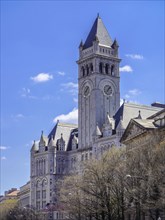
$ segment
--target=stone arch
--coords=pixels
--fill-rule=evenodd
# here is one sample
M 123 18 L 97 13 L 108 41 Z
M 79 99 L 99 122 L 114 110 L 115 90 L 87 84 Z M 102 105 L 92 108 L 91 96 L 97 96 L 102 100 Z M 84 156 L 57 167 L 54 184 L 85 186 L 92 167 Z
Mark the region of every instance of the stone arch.
M 116 91 L 117 91 L 117 87 L 115 83 L 111 80 L 110 79 L 106 80 L 108 79 L 105 79 L 101 80 L 98 87 L 100 88 L 98 89 L 101 89 L 103 91 L 105 85 L 109 84 L 110 85 L 111 85 L 113 92 Z
M 42 187 L 45 188 L 47 184 L 48 183 L 47 178 L 43 178 L 42 181 Z
M 81 91 L 83 91 L 83 88 L 88 85 L 91 89 L 91 91 L 94 87 L 94 83 L 89 79 L 87 80 L 86 81 L 82 83 L 80 90 Z
M 35 184 L 36 188 L 40 188 L 41 184 L 41 180 L 39 179 L 37 179 Z

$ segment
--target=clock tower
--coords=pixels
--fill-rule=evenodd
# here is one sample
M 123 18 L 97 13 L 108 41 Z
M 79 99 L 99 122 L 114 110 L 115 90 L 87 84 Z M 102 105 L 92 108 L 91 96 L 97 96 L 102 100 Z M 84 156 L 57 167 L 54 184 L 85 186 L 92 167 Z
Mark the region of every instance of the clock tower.
M 79 74 L 78 76 L 79 88 L 78 107 L 79 111 L 78 120 L 79 142 L 79 149 L 90 148 L 93 144 L 93 137 L 96 130 L 101 130 L 104 123 L 106 123 L 107 113 L 111 119 L 119 108 L 120 104 L 120 85 L 119 66 L 120 60 L 118 57 L 118 44 L 116 40 L 112 41 L 112 40 L 105 27 L 100 17 L 98 15 L 87 38 L 85 43 L 81 42 L 79 48 L 79 60 L 77 61 L 79 70 L 78 69 Z

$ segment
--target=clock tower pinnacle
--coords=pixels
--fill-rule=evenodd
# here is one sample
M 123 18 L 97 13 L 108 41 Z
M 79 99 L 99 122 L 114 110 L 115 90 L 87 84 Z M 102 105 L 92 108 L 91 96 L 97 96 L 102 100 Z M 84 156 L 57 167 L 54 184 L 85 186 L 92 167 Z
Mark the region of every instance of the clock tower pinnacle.
M 93 143 L 93 135 L 97 127 L 101 129 L 106 120 L 108 112 L 108 116 L 112 118 L 118 109 L 120 105 L 120 87 L 119 64 L 121 60 L 118 57 L 118 50 L 119 46 L 116 39 L 113 42 L 105 27 L 99 15 L 98 15 L 84 44 L 82 40 L 79 47 L 79 60 L 77 61 L 79 70 L 78 69 L 79 93 L 79 99 L 78 104 L 79 112 L 78 119 L 79 141 L 79 147 L 80 149 L 92 147 Z

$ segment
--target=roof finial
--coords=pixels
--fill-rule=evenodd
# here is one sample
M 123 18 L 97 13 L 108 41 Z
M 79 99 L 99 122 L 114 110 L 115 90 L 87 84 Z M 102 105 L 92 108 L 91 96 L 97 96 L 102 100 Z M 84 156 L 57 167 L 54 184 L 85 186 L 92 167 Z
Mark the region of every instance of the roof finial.
M 142 119 L 141 115 L 141 111 L 139 109 L 139 113 L 138 118 L 141 119 Z
M 97 13 L 97 18 L 100 18 L 99 13 Z

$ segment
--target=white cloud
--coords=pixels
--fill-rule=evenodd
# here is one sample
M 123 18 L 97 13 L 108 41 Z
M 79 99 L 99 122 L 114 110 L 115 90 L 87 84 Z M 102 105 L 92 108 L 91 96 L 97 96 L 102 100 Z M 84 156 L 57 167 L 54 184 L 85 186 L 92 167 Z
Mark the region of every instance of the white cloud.
M 126 102 L 131 102 L 132 103 L 139 104 L 139 101 L 138 101 L 134 99 L 138 99 L 137 98 L 142 92 L 140 90 L 136 89 L 131 89 L 133 90 L 129 90 L 128 93 L 124 95 L 124 100 L 126 100 Z
M 60 122 L 72 123 L 77 124 L 78 122 L 78 109 L 74 108 L 72 111 L 67 114 L 62 114 L 54 118 L 53 122 L 56 123 L 58 119 Z
M 134 96 L 140 95 L 141 93 L 141 91 L 137 89 L 132 89 L 134 90 L 129 90 L 129 94 L 133 95 Z
M 4 155 L 3 157 L 2 155 L 1 160 L 6 160 L 7 159 Z
M 122 72 L 133 72 L 133 70 L 131 66 L 127 65 L 124 66 L 119 68 L 119 71 Z
M 36 96 L 32 96 L 31 94 L 31 90 L 28 88 L 22 88 L 21 92 L 20 92 L 22 97 L 25 98 L 33 99 L 37 99 L 37 97 Z
M 22 88 L 21 95 L 23 97 L 27 97 L 30 93 L 30 89 L 28 88 Z
M 53 75 L 52 75 L 48 73 L 39 73 L 39 74 L 33 77 L 31 77 L 31 81 L 32 80 L 37 83 L 47 82 L 48 81 L 53 79 Z
M 5 146 L 0 146 L 0 150 L 5 150 L 9 148 Z
M 58 74 L 62 76 L 66 75 L 65 72 L 58 71 Z
M 130 58 L 133 59 L 140 60 L 144 59 L 143 55 L 137 54 L 126 54 L 125 56 Z
M 11 117 L 14 121 L 18 121 L 26 117 L 22 114 L 20 112 L 19 114 L 13 115 L 11 115 Z
M 24 115 L 20 113 L 15 116 L 17 118 L 24 118 Z
M 123 97 L 126 99 L 129 99 L 130 97 L 131 96 L 127 94 Z
M 62 85 L 65 91 L 66 89 L 67 91 L 67 92 L 71 93 L 73 95 L 77 95 L 78 91 L 78 83 L 69 82 L 67 83 L 62 84 Z

